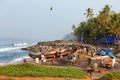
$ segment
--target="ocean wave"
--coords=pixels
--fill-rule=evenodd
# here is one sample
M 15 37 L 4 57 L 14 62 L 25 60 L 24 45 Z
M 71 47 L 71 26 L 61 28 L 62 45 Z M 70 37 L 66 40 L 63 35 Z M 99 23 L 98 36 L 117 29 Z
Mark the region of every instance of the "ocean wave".
M 18 64 L 23 62 L 23 59 L 30 60 L 30 57 L 28 56 L 22 56 L 24 57 L 16 58 L 14 59 L 9 62 L 4 62 L 0 63 L 0 65 L 4 65 L 3 66 L 10 64 Z
M 0 48 L 0 52 L 3 52 L 13 50 L 23 48 L 27 46 L 23 46 L 21 47 L 12 47 Z
M 29 45 L 26 43 L 13 43 L 12 45 L 16 47 L 23 46 Z
M 13 59 L 13 60 L 8 63 L 13 64 L 18 63 L 23 61 L 23 59 L 30 59 L 30 57 L 28 56 L 24 56 L 22 57 Z

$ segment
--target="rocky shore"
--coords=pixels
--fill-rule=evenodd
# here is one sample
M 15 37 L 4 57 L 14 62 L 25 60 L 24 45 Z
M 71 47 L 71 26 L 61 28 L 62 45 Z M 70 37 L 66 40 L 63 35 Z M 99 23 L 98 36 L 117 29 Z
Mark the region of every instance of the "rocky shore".
M 49 41 L 43 42 L 39 42 L 36 44 L 35 45 L 24 48 L 22 48 L 22 50 L 26 50 L 31 51 L 36 53 L 39 52 L 46 52 L 55 51 L 61 48 L 65 49 L 71 46 L 74 46 L 80 48 L 89 47 L 93 48 L 94 47 L 95 49 L 96 45 L 86 44 L 83 43 L 82 45 L 79 41 L 75 40 L 56 40 L 54 41 Z M 113 53 L 117 54 L 120 53 L 120 46 L 117 46 L 113 47 L 115 46 L 108 47 L 107 45 L 101 44 L 99 45 L 98 46 L 98 47 L 109 48 L 111 48 L 113 52 Z
M 34 52 L 43 52 L 54 51 L 61 48 L 68 48 L 70 46 L 74 46 L 79 47 L 80 46 L 80 42 L 75 40 L 55 40 L 57 41 L 52 41 L 42 42 L 38 42 L 36 45 L 30 46 L 26 48 L 22 48 L 22 50 L 28 50 Z
M 39 52 L 45 52 L 45 53 L 49 52 L 56 51 L 62 48 L 62 49 L 66 49 L 71 47 L 72 46 L 76 47 L 78 50 L 75 52 L 77 54 L 78 52 L 77 51 L 81 51 L 81 54 L 80 59 L 76 59 L 76 62 L 74 66 L 76 67 L 80 67 L 82 70 L 86 72 L 86 68 L 88 63 L 88 58 L 91 58 L 92 57 L 92 53 L 91 55 L 92 51 L 91 50 L 96 47 L 95 45 L 85 44 L 83 43 L 82 45 L 79 41 L 73 40 L 57 40 L 55 41 L 39 42 L 35 45 L 27 47 L 28 48 L 21 48 L 24 50 L 28 50 L 36 53 Z M 100 70 L 105 70 L 105 73 L 113 72 L 115 71 L 119 71 L 118 69 L 120 65 L 119 62 L 120 64 L 120 58 L 119 60 L 120 55 L 119 50 L 120 52 L 120 48 L 119 47 L 115 48 L 117 47 L 111 47 L 113 52 L 117 57 L 116 58 L 115 68 L 110 70 L 109 70 L 102 68 L 99 67 Z M 96 78 L 100 78 L 103 74 L 103 72 L 100 73 L 92 72 L 93 75 L 91 76 L 93 79 Z M 98 63 L 99 65 L 100 60 L 92 60 L 91 66 L 95 65 L 94 64 L 94 63 Z M 63 64 L 59 63 L 59 64 L 57 63 L 54 65 L 59 66 L 61 65 L 64 66 L 62 65 L 66 66 L 70 66 L 70 65 L 69 63 Z M 84 49 L 85 48 L 87 48 L 85 47 L 89 48 L 88 54 L 85 54 Z M 103 45 L 99 45 L 99 47 L 108 48 L 107 46 Z M 49 61 L 45 64 L 50 65 L 52 64 L 50 63 L 49 62 Z M 97 57 L 97 56 L 98 55 L 94 56 Z M 64 59 L 66 60 L 65 57 Z

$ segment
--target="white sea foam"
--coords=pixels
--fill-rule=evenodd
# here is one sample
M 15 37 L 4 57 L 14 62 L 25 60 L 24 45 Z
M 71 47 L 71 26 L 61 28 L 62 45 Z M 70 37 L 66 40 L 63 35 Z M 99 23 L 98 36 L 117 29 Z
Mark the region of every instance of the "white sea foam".
M 0 48 L 0 52 L 3 52 L 13 50 L 23 48 L 28 46 L 23 46 L 21 47 L 12 47 Z
M 3 66 L 10 64 L 18 64 L 23 62 L 23 59 L 30 60 L 30 57 L 28 56 L 24 56 L 22 57 L 13 59 L 12 61 L 8 62 L 4 62 L 0 63 L 0 65 L 4 65 Z
M 28 56 L 24 56 L 22 57 L 13 59 L 13 60 L 8 63 L 12 64 L 19 63 L 20 62 L 24 60 L 22 59 L 30 59 L 30 57 Z
M 18 49 L 18 47 L 13 47 L 15 48 L 0 48 L 0 52 L 8 51 L 11 50 Z
M 26 43 L 14 43 L 13 46 L 17 47 L 29 45 Z

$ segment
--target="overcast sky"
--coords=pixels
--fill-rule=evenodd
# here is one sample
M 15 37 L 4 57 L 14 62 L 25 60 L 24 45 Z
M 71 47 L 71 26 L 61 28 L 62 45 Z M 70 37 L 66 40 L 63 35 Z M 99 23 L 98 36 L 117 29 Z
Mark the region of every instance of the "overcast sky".
M 85 20 L 85 16 L 82 14 L 84 14 L 86 9 L 88 8 L 92 8 L 95 15 L 107 4 L 113 7 L 110 9 L 113 10 L 117 12 L 120 12 L 120 0 L 0 0 L 0 38 L 23 38 L 21 39 L 27 38 L 31 39 L 48 40 L 56 40 L 61 39 L 65 36 L 64 35 L 71 33 L 69 32 L 72 32 L 72 26 L 73 24 L 78 25 L 80 22 Z M 50 8 L 52 5 L 53 9 L 51 12 Z

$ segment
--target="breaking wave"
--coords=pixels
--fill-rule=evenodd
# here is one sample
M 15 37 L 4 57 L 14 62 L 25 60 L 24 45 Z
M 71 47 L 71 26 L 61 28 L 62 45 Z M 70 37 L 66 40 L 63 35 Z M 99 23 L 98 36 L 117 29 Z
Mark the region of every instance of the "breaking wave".
M 10 64 L 16 64 L 24 62 L 23 61 L 23 59 L 30 60 L 30 57 L 28 56 L 24 56 L 22 57 L 16 58 L 8 62 L 4 62 L 0 63 L 0 65 L 4 65 L 3 66 Z
M 0 52 L 10 51 L 13 50 L 23 48 L 27 46 L 23 46 L 21 47 L 10 47 L 0 48 Z

